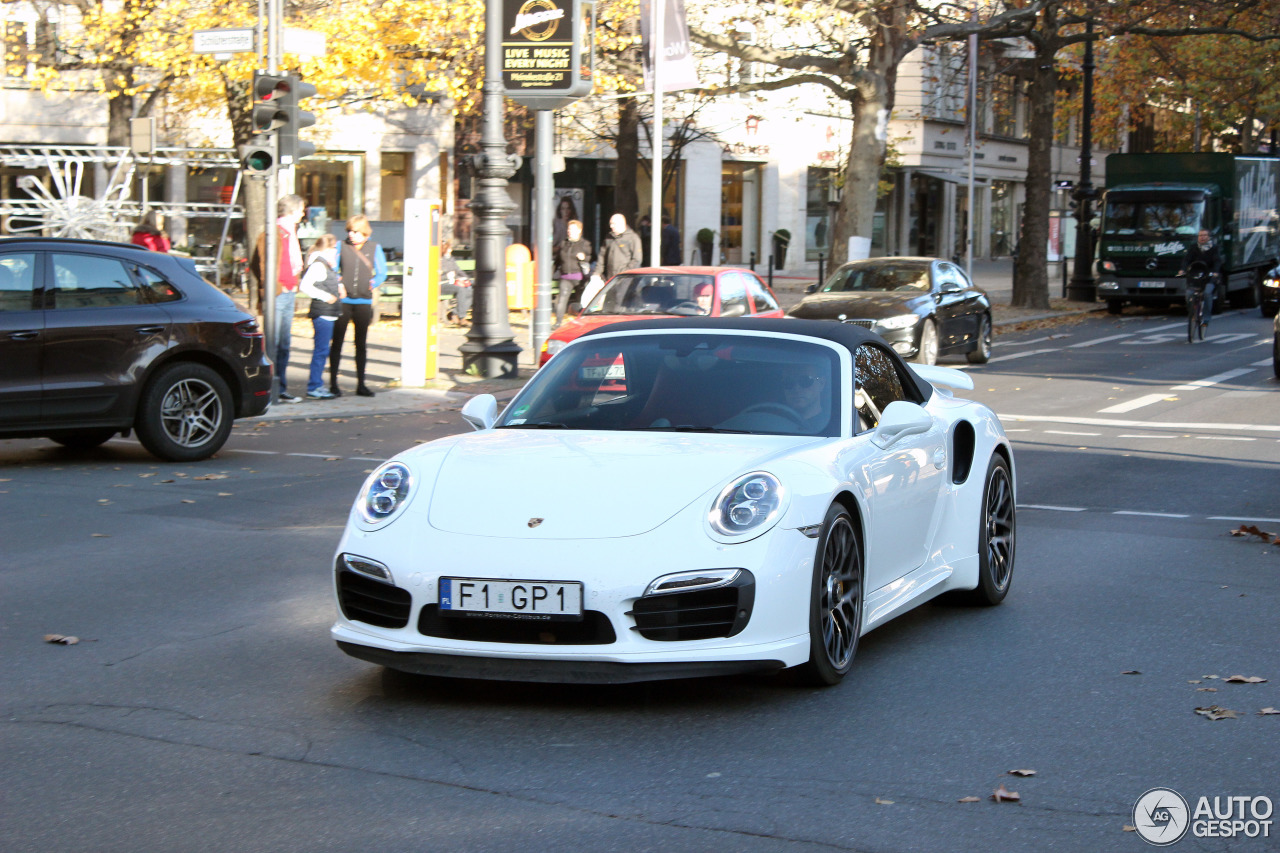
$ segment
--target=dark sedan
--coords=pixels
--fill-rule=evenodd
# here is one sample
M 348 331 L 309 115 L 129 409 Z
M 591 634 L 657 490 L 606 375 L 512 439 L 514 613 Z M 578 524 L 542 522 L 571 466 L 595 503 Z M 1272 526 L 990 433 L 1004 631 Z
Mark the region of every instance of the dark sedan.
M 194 461 L 210 457 L 224 445 L 235 418 L 258 415 L 268 407 L 274 374 L 257 320 L 198 275 L 192 261 L 124 244 L 53 238 L 0 239 L 0 437 L 46 437 L 73 449 L 94 448 L 119 433 L 134 432 L 149 452 L 168 461 Z
M 923 364 L 934 364 L 940 355 L 965 353 L 971 363 L 985 363 L 990 358 L 992 333 L 991 304 L 985 292 L 974 286 L 961 268 L 944 260 L 916 257 L 894 257 L 850 262 L 834 270 L 823 284 L 810 286 L 804 299 L 787 313 L 794 318 L 837 320 L 873 330 L 890 343 L 899 355 Z

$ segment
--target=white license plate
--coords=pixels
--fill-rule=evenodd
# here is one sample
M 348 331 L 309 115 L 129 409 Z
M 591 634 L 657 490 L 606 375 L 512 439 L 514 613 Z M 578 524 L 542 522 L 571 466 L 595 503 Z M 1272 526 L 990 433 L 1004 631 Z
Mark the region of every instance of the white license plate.
M 475 616 L 512 618 L 545 621 L 581 620 L 582 616 L 582 584 L 578 582 L 566 582 L 442 577 L 439 582 L 439 611 L 442 616 Z
M 1138 288 L 1160 288 L 1162 289 L 1166 287 L 1166 283 L 1163 281 L 1138 281 Z
M 584 367 L 580 369 L 580 375 L 581 379 L 586 380 L 625 379 L 625 369 L 623 364 L 614 364 L 607 366 L 596 366 Z

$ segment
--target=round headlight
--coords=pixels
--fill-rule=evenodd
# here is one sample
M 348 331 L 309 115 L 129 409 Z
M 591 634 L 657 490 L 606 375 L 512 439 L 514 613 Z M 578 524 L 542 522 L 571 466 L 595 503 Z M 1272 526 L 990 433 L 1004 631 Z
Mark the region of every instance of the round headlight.
M 398 514 L 408 502 L 413 483 L 411 472 L 403 463 L 393 461 L 384 464 L 374 471 L 363 487 L 357 506 L 364 521 L 370 524 L 383 524 Z
M 720 535 L 734 538 L 759 535 L 780 518 L 784 495 L 780 481 L 772 475 L 764 472 L 756 472 L 739 478 L 722 490 L 708 513 L 708 521 L 713 530 Z

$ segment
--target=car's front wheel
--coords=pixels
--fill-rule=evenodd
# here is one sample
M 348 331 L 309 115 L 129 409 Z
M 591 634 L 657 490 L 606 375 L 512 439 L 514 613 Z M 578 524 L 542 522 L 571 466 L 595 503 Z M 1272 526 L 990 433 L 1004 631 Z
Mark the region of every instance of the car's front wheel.
M 809 611 L 810 657 L 808 662 L 800 667 L 800 673 L 808 683 L 820 685 L 836 685 L 851 668 L 862 627 L 863 599 L 863 563 L 861 546 L 851 516 L 842 506 L 835 504 L 829 508 L 820 533 L 815 557 Z
M 991 357 L 992 337 L 992 326 L 990 317 L 984 315 L 980 321 L 979 333 L 975 343 L 975 348 L 967 354 L 967 358 L 970 363 L 981 364 L 987 363 Z
M 162 368 L 147 385 L 141 396 L 135 426 L 140 443 L 152 454 L 168 461 L 196 461 L 208 458 L 222 448 L 230 433 L 233 417 L 231 397 L 227 384 L 217 372 L 203 364 L 180 362 Z
M 984 485 L 982 509 L 979 520 L 979 582 L 977 587 L 962 597 L 969 603 L 979 605 L 996 605 L 1002 602 L 1009 590 L 1014 566 L 1016 539 L 1016 513 L 1013 484 L 1008 462 L 998 454 L 993 456 L 989 464 Z
M 928 365 L 936 364 L 939 350 L 939 344 L 937 328 L 933 320 L 924 320 L 922 327 L 919 348 L 915 359 L 916 363 Z

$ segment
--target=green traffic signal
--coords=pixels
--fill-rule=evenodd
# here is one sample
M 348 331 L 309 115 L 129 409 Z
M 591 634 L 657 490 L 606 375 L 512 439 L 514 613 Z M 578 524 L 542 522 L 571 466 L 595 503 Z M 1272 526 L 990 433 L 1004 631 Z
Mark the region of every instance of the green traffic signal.
M 269 173 L 274 169 L 276 162 L 275 146 L 271 144 L 270 137 L 255 139 L 249 144 L 241 147 L 240 151 L 242 167 L 245 172 L 251 175 L 261 175 Z

